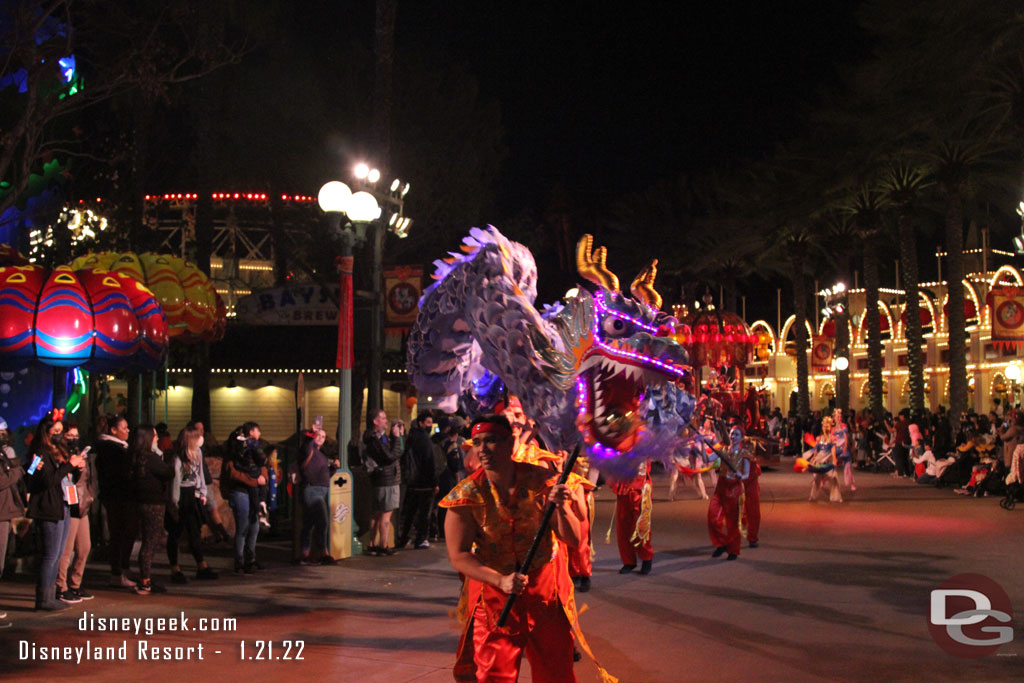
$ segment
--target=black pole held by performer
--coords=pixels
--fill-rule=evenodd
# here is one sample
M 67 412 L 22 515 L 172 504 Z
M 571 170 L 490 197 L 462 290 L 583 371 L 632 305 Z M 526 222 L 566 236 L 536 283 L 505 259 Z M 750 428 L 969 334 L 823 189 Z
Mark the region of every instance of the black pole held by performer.
M 556 508 L 556 502 L 549 501 L 545 508 L 535 536 L 525 556 L 518 573 L 527 574 L 540 545 L 549 527 L 551 518 Z M 557 483 L 558 485 L 565 484 L 578 458 L 580 451 L 580 444 L 578 443 L 569 457 L 565 462 Z M 509 616 L 517 594 L 509 595 L 496 624 L 499 628 L 504 626 Z

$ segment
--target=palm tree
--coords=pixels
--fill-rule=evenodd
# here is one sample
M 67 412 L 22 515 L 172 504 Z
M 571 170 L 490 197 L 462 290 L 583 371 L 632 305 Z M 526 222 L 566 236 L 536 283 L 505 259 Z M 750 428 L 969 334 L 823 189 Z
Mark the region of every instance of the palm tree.
M 877 237 L 881 229 L 885 201 L 881 192 L 866 184 L 839 205 L 852 217 L 861 243 L 866 303 L 864 313 L 866 317 L 869 400 L 869 407 L 875 419 L 880 420 L 884 417 L 881 332 L 878 311 L 880 282 L 877 251 Z
M 898 240 L 901 266 L 900 270 L 906 301 L 904 310 L 906 319 L 905 335 L 907 346 L 907 362 L 909 374 L 910 398 L 910 410 L 915 413 L 925 410 L 922 347 L 923 339 L 919 303 L 919 273 L 917 261 L 915 228 L 917 220 L 916 210 L 920 200 L 922 191 L 932 183 L 925 169 L 902 162 L 897 162 L 890 167 L 882 183 L 883 190 L 897 209 Z

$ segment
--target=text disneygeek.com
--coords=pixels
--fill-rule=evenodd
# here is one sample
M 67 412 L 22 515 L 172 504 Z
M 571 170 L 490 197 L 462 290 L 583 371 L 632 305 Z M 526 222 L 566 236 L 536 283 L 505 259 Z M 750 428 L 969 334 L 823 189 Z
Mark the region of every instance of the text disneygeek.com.
M 84 611 L 77 623 L 79 633 L 125 633 L 136 637 L 113 643 L 93 644 L 88 638 L 81 644 L 56 646 L 44 645 L 28 640 L 18 640 L 18 658 L 22 661 L 60 661 L 77 663 L 93 661 L 202 661 L 215 656 L 227 656 L 241 660 L 268 661 L 303 661 L 304 643 L 300 640 L 238 640 L 233 643 L 217 642 L 215 649 L 200 641 L 183 645 L 170 645 L 152 642 L 143 637 L 167 633 L 212 632 L 224 633 L 238 631 L 237 618 L 189 617 L 183 611 L 176 617 L 100 617 Z

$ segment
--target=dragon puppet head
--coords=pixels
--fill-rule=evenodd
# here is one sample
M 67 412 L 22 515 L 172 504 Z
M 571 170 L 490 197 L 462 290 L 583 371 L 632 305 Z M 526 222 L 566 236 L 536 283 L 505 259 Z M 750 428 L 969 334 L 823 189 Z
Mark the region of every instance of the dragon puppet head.
M 645 399 L 650 387 L 660 387 L 670 383 L 685 390 L 689 385 L 690 371 L 687 352 L 671 336 L 681 326 L 676 319 L 660 310 L 662 299 L 654 288 L 657 260 L 653 261 L 632 283 L 630 297 L 619 290 L 618 278 L 606 267 L 606 248 L 593 249 L 593 238 L 586 234 L 577 246 L 577 265 L 580 275 L 599 287 L 593 294 L 581 288 L 578 295 L 567 300 L 553 322 L 561 335 L 563 346 L 573 358 L 579 417 L 586 440 L 595 454 L 613 456 L 634 450 L 646 425 Z

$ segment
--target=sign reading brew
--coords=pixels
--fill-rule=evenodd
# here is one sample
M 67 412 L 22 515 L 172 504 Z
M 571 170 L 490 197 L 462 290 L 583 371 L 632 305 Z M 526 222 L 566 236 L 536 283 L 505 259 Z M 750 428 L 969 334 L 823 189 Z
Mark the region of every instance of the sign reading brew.
M 339 290 L 337 286 L 327 289 L 311 284 L 301 286 L 283 287 L 259 291 L 238 300 L 235 307 L 237 323 L 253 325 L 337 325 L 339 310 L 338 300 Z

